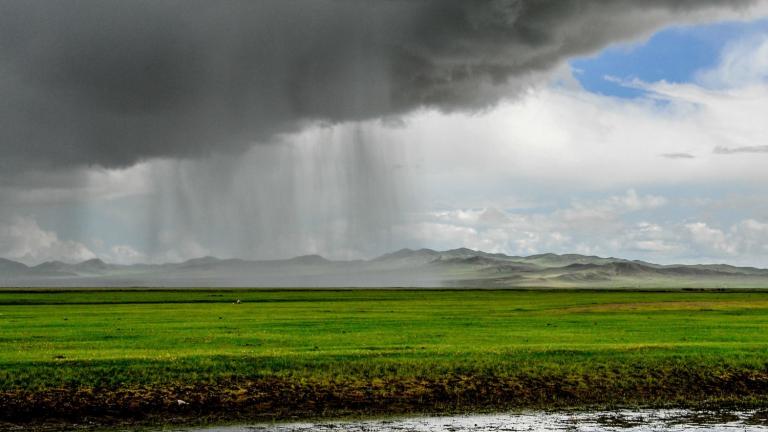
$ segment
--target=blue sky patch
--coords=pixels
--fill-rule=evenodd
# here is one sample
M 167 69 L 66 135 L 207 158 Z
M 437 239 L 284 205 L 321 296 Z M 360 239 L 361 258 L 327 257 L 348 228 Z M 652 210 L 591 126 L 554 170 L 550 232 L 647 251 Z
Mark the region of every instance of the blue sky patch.
M 759 34 L 768 34 L 768 19 L 747 22 L 725 22 L 694 26 L 677 26 L 668 28 L 656 33 L 649 39 L 638 43 L 614 45 L 593 56 L 577 58 L 570 61 L 575 77 L 586 90 L 594 93 L 625 98 L 635 98 L 644 95 L 644 90 L 624 87 L 619 83 L 605 79 L 606 75 L 625 80 L 639 79 L 646 82 L 665 80 L 669 82 L 681 83 L 693 81 L 698 71 L 712 68 L 718 64 L 722 50 L 730 43 Z

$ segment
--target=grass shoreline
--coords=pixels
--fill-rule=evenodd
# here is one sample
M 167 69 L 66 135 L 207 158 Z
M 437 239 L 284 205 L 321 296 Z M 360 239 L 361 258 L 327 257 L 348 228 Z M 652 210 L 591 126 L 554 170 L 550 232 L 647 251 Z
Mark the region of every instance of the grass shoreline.
M 88 291 L 0 292 L 0 425 L 60 429 L 85 422 L 96 425 L 281 419 L 426 413 L 631 406 L 636 407 L 692 407 L 727 406 L 768 407 L 768 293 L 749 291 L 655 291 L 385 290 L 232 290 Z

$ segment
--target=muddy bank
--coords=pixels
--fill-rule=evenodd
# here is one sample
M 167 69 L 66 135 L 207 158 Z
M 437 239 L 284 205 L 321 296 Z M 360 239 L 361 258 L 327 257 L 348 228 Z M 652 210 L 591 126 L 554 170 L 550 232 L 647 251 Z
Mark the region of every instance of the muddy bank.
M 607 371 L 600 375 L 496 376 L 453 375 L 437 379 L 404 378 L 315 380 L 295 378 L 271 378 L 225 381 L 212 385 L 178 385 L 125 388 L 64 388 L 40 390 L 7 390 L 0 393 L 0 428 L 10 429 L 16 426 L 44 428 L 48 425 L 91 425 L 174 423 L 182 424 L 192 421 L 226 421 L 312 418 L 334 416 L 424 413 L 448 413 L 528 408 L 549 409 L 570 407 L 661 406 L 703 407 L 708 406 L 768 406 L 768 373 L 764 371 L 735 371 L 713 375 L 705 371 L 681 369 L 660 371 L 639 371 L 634 375 L 614 375 Z

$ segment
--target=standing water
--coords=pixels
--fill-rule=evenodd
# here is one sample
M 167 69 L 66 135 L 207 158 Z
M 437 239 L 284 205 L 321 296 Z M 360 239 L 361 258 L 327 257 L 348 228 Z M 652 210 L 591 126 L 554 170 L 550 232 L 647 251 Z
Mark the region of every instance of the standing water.
M 718 411 L 710 412 L 679 410 L 626 410 L 622 411 L 580 412 L 534 412 L 511 414 L 454 416 L 354 421 L 324 421 L 312 423 L 281 423 L 215 427 L 191 429 L 178 429 L 188 432 L 382 432 L 427 432 L 448 431 L 452 432 L 487 431 L 564 431 L 582 432 L 620 431 L 635 432 L 668 431 L 768 431 L 768 411 Z

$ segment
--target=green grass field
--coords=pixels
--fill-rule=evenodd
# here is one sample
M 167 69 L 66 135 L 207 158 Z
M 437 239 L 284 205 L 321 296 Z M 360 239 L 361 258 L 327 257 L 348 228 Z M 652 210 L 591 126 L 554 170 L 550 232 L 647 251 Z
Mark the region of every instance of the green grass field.
M 358 388 L 379 380 L 439 382 L 449 376 L 458 379 L 510 380 L 528 385 L 562 385 L 569 394 L 605 391 L 605 397 L 618 394 L 634 401 L 631 393 L 646 388 L 656 396 L 656 387 L 695 385 L 675 379 L 706 383 L 731 382 L 736 374 L 750 374 L 761 386 L 749 388 L 750 397 L 761 394 L 768 367 L 768 292 L 667 292 L 418 290 L 264 291 L 185 290 L 173 291 L 0 292 L 0 390 L 7 392 L 37 392 L 65 388 L 118 389 L 251 382 L 272 378 L 295 383 L 357 383 Z M 696 397 L 718 397 L 720 390 L 696 388 Z M 676 389 L 675 398 L 685 397 L 684 389 Z
M 432 374 L 454 369 L 489 369 L 502 373 L 525 367 L 588 367 L 600 362 L 630 362 L 685 358 L 693 362 L 732 363 L 762 363 L 768 360 L 768 293 L 496 291 L 189 291 L 0 293 L 0 387 L 56 387 L 66 384 L 102 385 L 215 379 L 225 376 L 256 376 L 267 374 L 326 376 L 349 374 Z M 98 373 L 99 367 L 114 370 L 108 377 Z M 53 373 L 38 374 L 39 369 L 55 369 Z

